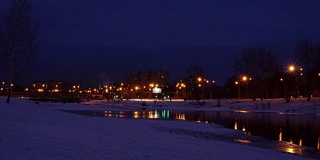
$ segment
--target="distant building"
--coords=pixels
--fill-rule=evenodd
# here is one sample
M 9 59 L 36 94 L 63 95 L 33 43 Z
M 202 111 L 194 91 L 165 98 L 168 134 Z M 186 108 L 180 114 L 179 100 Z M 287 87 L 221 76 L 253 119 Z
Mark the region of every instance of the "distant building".
M 79 102 L 80 100 L 80 94 L 81 92 L 79 83 L 75 83 L 63 81 L 58 81 L 50 80 L 48 81 L 32 81 L 32 83 L 30 89 L 29 88 L 31 97 L 35 100 L 47 101 L 74 102 Z
M 168 77 L 169 75 L 167 71 L 160 70 L 156 71 L 138 72 L 125 77 L 125 80 L 123 84 L 123 88 L 120 93 L 121 93 L 121 98 L 127 99 L 130 98 L 162 98 L 164 95 L 163 91 L 168 87 Z M 161 91 L 161 93 L 158 93 L 154 92 L 156 88 L 157 91 Z
M 216 85 L 214 80 L 211 80 L 203 76 L 191 76 L 186 78 L 182 78 L 175 80 L 175 89 L 174 98 L 182 98 L 188 100 L 193 99 L 197 100 L 204 99 L 210 99 L 215 98 L 218 96 L 217 91 L 217 85 Z
M 79 83 L 75 83 L 63 81 L 58 81 L 50 80 L 48 81 L 32 81 L 31 92 L 38 93 L 78 93 L 80 90 L 80 85 Z

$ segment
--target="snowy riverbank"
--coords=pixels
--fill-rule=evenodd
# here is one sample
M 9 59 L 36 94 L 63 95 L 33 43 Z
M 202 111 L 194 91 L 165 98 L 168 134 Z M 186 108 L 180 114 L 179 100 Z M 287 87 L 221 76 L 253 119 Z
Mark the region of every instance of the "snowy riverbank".
M 97 100 L 81 103 L 94 106 L 113 108 L 119 108 L 131 110 L 148 109 L 160 108 L 161 109 L 201 110 L 218 111 L 229 111 L 262 112 L 268 112 L 296 114 L 311 114 L 320 115 L 320 97 L 315 97 L 310 102 L 306 101 L 306 98 L 292 99 L 290 103 L 286 103 L 284 99 L 268 99 L 261 101 L 260 100 L 254 101 L 251 99 L 236 99 L 206 100 L 194 101 L 172 100 L 173 101 L 168 100 L 164 101 L 158 100 L 151 100 L 143 99 L 110 101 L 110 102 L 102 100 Z
M 158 107 L 162 108 L 187 109 L 230 110 L 231 109 L 257 111 L 263 111 L 255 108 L 256 104 L 252 102 L 241 102 L 221 101 L 221 106 L 219 107 L 213 105 L 217 101 L 208 101 L 200 105 L 193 102 L 146 102 L 146 106 L 142 106 L 141 102 L 133 101 L 112 102 L 94 101 L 84 104 L 41 103 L 37 104 L 29 100 L 13 98 L 11 104 L 4 104 L 4 97 L 0 97 L 0 158 L 5 160 L 10 159 L 33 159 L 37 160 L 50 159 L 305 159 L 304 157 L 251 146 L 246 143 L 237 143 L 214 137 L 235 137 L 240 142 L 246 142 L 246 136 L 240 131 L 228 129 L 222 127 L 218 125 L 190 122 L 135 119 L 122 119 L 84 116 L 59 111 L 58 109 L 75 110 L 80 110 L 129 109 L 145 109 Z M 319 101 L 311 102 L 295 102 L 294 99 L 290 106 L 277 106 L 277 101 L 271 101 L 271 108 L 264 111 L 281 112 L 287 112 L 319 114 Z M 211 135 L 209 138 L 201 135 Z M 300 108 L 303 106 L 308 106 L 310 107 Z

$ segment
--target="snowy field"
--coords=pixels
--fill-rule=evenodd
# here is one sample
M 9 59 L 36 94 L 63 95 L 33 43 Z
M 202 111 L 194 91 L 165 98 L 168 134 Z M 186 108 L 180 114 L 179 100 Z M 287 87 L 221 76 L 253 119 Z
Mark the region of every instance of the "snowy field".
M 261 160 L 266 159 L 307 159 L 307 158 L 295 155 L 262 148 L 258 148 L 245 144 L 245 135 L 240 131 L 224 128 L 218 125 L 192 122 L 178 121 L 152 120 L 141 119 L 92 117 L 73 114 L 65 112 L 59 111 L 59 109 L 70 110 L 103 110 L 107 109 L 120 110 L 136 110 L 156 108 L 195 110 L 230 110 L 256 112 L 268 112 L 306 114 L 314 114 L 319 116 L 320 112 L 320 99 L 313 99 L 311 103 L 304 100 L 293 99 L 291 104 L 285 103 L 283 99 L 269 100 L 253 102 L 249 100 L 220 100 L 220 107 L 217 108 L 218 100 L 208 100 L 199 104 L 196 102 L 173 101 L 175 102 L 165 101 L 148 101 L 144 100 L 128 101 L 114 101 L 110 102 L 102 101 L 92 101 L 79 104 L 75 103 L 71 104 L 55 103 L 36 103 L 25 99 L 13 98 L 10 104 L 5 104 L 5 97 L 0 97 L 0 160 L 22 160 L 27 159 L 37 160 L 56 159 L 101 159 L 195 159 L 199 160 L 204 159 L 257 159 Z M 225 140 L 218 137 L 239 137 L 238 141 L 243 143 L 238 143 Z M 146 101 L 146 105 L 142 105 L 142 101 Z

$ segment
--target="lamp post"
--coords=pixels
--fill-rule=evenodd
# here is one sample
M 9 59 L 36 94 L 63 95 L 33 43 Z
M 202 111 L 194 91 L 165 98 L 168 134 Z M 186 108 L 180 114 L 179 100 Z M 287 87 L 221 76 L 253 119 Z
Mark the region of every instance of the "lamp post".
M 247 87 L 246 85 L 246 98 L 248 98 L 248 85 L 247 81 L 252 79 L 250 78 L 249 78 L 246 76 L 242 76 L 240 79 L 240 81 L 235 81 L 235 85 L 238 85 L 238 98 L 240 99 L 241 98 L 240 85 L 241 85 L 240 82 L 243 81 L 241 82 L 246 83 Z
M 197 95 L 198 93 L 197 97 L 197 101 L 202 98 L 203 98 L 202 85 L 202 78 L 200 77 L 197 78 L 198 84 L 198 89 L 197 90 L 198 92 Z
M 238 81 L 235 81 L 235 85 L 238 85 L 238 99 L 240 99 L 240 85 Z
M 246 83 L 246 98 L 248 98 L 248 82 L 247 84 L 248 77 L 247 76 L 243 76 L 242 79 L 243 82 Z
M 183 95 L 185 99 L 187 95 L 186 92 L 186 85 L 183 83 L 178 83 L 176 84 L 177 92 L 177 93 L 182 92 L 178 95 L 180 99 L 181 98 L 182 98 Z
M 293 84 L 294 82 L 293 86 L 294 84 L 293 88 L 294 96 L 300 97 L 299 96 L 299 91 L 297 89 L 297 76 L 295 75 L 296 71 L 296 67 L 293 65 L 289 65 L 288 68 L 288 72 L 294 76 L 294 80 Z M 302 68 L 301 69 L 302 71 Z
M 213 84 L 216 82 L 213 80 L 211 85 L 211 82 L 210 84 L 210 99 L 214 98 L 213 97 L 213 95 L 212 91 L 213 93 L 212 89 L 212 83 Z
M 209 95 L 210 93 L 209 98 L 212 99 L 213 98 L 212 93 L 212 84 L 216 83 L 215 82 L 214 79 L 211 84 L 210 80 L 206 80 L 206 83 L 209 84 Z

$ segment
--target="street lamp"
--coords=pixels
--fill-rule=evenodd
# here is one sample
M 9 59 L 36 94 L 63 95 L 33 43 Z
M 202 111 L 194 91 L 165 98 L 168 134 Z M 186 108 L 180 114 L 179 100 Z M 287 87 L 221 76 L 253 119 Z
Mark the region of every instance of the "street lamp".
M 235 85 L 238 85 L 238 99 L 240 99 L 240 85 L 238 81 L 235 81 Z
M 199 82 L 203 81 L 202 80 L 201 76 L 200 78 L 199 76 L 197 80 L 199 81 L 197 82 Z
M 243 81 L 247 81 L 247 77 L 245 76 L 243 76 L 242 79 Z
M 242 79 L 243 82 L 247 82 L 248 78 L 247 76 L 243 76 Z M 246 83 L 246 98 L 248 98 L 248 83 Z M 251 79 L 252 78 L 248 79 L 251 80 Z
M 293 91 L 294 95 L 295 96 L 299 97 L 299 90 L 297 85 L 298 81 L 297 77 L 298 78 L 295 74 L 296 74 L 296 66 L 294 65 L 289 65 L 288 67 L 288 71 L 289 73 L 294 75 L 293 87 Z M 302 68 L 301 67 L 300 71 L 304 70 Z M 301 75 L 300 73 L 301 77 L 303 75 L 301 71 Z
M 176 84 L 177 92 L 177 93 L 181 92 L 180 95 L 178 95 L 181 99 L 184 93 L 186 98 L 186 89 L 185 91 L 186 85 L 183 83 L 178 83 Z
M 252 78 L 248 78 L 247 76 L 242 76 L 241 78 L 240 76 L 240 81 L 236 81 L 235 80 L 235 85 L 238 85 L 239 89 L 238 90 L 238 98 L 240 99 L 241 98 L 240 91 L 240 82 L 241 80 L 242 82 L 247 84 L 246 90 L 247 90 L 246 96 L 248 99 L 248 83 L 246 83 L 249 79 L 251 82 Z
M 210 84 L 210 99 L 212 99 L 213 98 L 212 94 L 213 90 L 212 92 L 212 83 L 213 84 L 216 82 L 213 80 L 211 85 L 211 82 Z
M 288 68 L 289 72 L 293 73 L 295 70 L 295 66 L 293 65 L 289 65 L 289 67 Z

